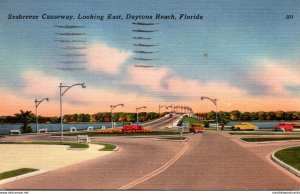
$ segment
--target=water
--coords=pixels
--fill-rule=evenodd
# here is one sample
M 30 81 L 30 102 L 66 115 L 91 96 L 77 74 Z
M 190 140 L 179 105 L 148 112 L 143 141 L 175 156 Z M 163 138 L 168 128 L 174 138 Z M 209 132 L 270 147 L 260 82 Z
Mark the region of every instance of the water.
M 101 129 L 102 126 L 105 126 L 105 128 L 111 128 L 111 123 L 109 122 L 103 122 L 101 123 L 67 123 L 63 125 L 64 132 L 65 131 L 69 131 L 70 129 L 70 127 L 74 127 L 78 130 L 86 130 L 88 126 L 93 126 L 94 129 Z M 0 124 L 0 134 L 9 134 L 11 129 L 20 129 L 21 126 L 24 126 L 20 123 L 16 124 Z M 39 129 L 46 128 L 48 132 L 55 132 L 60 131 L 60 123 L 56 124 L 46 124 L 43 123 L 39 124 Z M 29 124 L 29 126 L 31 126 L 33 132 L 36 132 L 36 124 L 34 123 Z M 116 122 L 116 127 L 118 127 L 122 126 L 122 123 L 120 122 Z

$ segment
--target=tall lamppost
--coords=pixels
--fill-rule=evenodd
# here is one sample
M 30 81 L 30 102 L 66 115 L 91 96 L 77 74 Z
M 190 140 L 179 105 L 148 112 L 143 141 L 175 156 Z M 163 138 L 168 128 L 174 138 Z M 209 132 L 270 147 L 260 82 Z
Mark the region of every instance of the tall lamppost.
M 122 106 L 123 108 L 124 104 L 118 104 L 116 105 L 110 105 L 111 109 L 111 124 L 112 128 L 114 128 L 113 123 L 113 112 L 112 112 L 114 108 L 116 108 L 118 106 Z
M 169 108 L 173 108 L 173 105 L 168 105 L 170 106 L 165 106 L 167 110 Z M 173 126 L 173 110 L 171 111 L 172 119 L 172 128 Z
M 178 110 L 179 106 L 174 106 L 174 109 L 175 113 L 178 113 Z
M 42 98 L 44 99 L 40 100 L 35 99 L 35 105 L 36 119 L 36 130 L 38 134 L 38 127 L 39 129 L 38 124 L 38 110 L 37 109 L 40 104 L 45 100 L 49 101 L 49 98 Z
M 201 100 L 207 99 L 214 103 L 216 107 L 216 128 L 218 132 L 218 122 L 217 109 L 217 99 L 212 99 L 208 97 L 201 97 Z
M 81 88 L 86 88 L 86 87 L 85 83 L 77 83 L 70 86 L 63 85 L 61 82 L 59 87 L 60 89 L 60 109 L 61 125 L 61 142 L 63 142 L 63 124 L 62 109 L 62 96 L 71 88 L 78 85 L 81 86 L 83 87 Z M 62 92 L 62 90 L 64 87 L 65 89 Z
M 163 105 L 159 105 L 159 118 L 160 116 L 160 109 L 165 106 Z
M 141 108 L 145 108 L 146 110 L 146 106 L 144 106 L 136 108 L 137 119 L 136 123 L 138 124 L 138 110 L 143 109 Z

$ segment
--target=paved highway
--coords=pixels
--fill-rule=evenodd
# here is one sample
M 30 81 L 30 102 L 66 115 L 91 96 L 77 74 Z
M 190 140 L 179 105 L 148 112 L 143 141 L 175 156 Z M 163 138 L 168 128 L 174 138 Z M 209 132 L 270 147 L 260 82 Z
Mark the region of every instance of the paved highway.
M 188 142 L 157 141 L 153 138 L 106 137 L 95 139 L 93 141 L 114 143 L 121 147 L 119 151 L 102 158 L 95 159 L 53 171 L 33 177 L 24 179 L 6 184 L 0 186 L 1 189 L 20 189 L 24 190 L 41 189 L 60 190 L 65 189 L 86 190 L 90 189 L 101 190 L 195 190 L 300 190 L 300 179 L 273 163 L 269 158 L 270 153 L 281 147 L 289 145 L 299 145 L 299 142 L 264 144 L 245 144 L 239 141 L 234 137 L 229 135 L 225 132 L 206 131 L 202 134 L 188 135 Z

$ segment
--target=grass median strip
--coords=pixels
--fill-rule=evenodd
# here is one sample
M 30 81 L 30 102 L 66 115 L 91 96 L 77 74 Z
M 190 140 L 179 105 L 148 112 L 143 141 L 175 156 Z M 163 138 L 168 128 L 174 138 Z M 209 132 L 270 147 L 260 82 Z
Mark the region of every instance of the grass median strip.
M 259 142 L 274 141 L 279 141 L 294 140 L 300 140 L 300 137 L 280 137 L 272 138 L 274 137 L 267 138 L 268 137 L 264 138 L 241 138 L 241 140 L 248 142 Z
M 0 173 L 0 180 L 9 178 L 25 174 L 36 171 L 38 171 L 38 169 L 28 168 L 21 168 L 19 169 L 13 170 L 5 172 Z
M 300 147 L 292 147 L 294 148 L 289 148 L 277 151 L 275 154 L 275 157 L 289 165 L 298 170 L 300 170 Z
M 67 145 L 71 147 L 69 148 L 89 148 L 89 145 L 87 144 L 82 143 L 70 142 L 0 142 L 0 144 L 34 144 L 51 145 Z
M 97 143 L 98 145 L 102 145 L 106 147 L 103 148 L 98 150 L 101 151 L 115 151 L 113 150 L 117 148 L 118 147 L 112 144 L 102 143 Z

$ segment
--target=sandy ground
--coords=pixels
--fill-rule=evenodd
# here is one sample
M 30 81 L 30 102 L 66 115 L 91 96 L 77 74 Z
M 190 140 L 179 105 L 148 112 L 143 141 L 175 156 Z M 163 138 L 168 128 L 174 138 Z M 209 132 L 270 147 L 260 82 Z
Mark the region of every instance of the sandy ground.
M 4 172 L 21 168 L 32 168 L 49 171 L 88 160 L 106 155 L 112 153 L 111 151 L 97 151 L 105 146 L 89 144 L 90 148 L 82 150 L 76 149 L 69 149 L 69 146 L 59 145 L 50 145 L 10 144 L 1 144 L 0 147 L 1 158 L 0 163 L 0 172 Z

